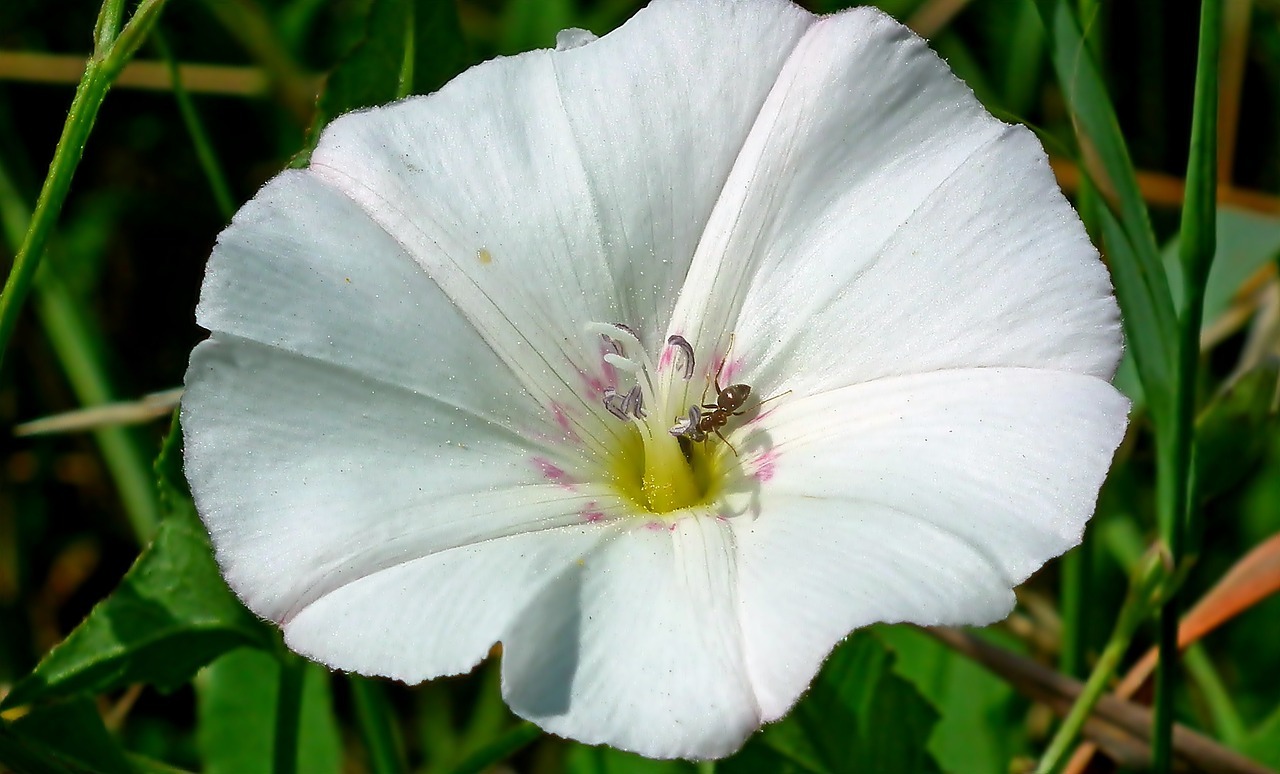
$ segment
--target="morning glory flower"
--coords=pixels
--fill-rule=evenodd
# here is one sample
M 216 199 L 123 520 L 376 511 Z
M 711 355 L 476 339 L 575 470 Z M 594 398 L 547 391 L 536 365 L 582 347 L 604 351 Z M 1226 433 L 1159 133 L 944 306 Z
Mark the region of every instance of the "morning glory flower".
M 279 624 L 291 649 L 335 668 L 414 682 L 469 671 L 501 642 L 503 695 L 514 712 L 559 735 L 662 757 L 722 757 L 795 704 L 832 648 L 854 628 L 879 621 L 986 624 L 1009 613 L 1014 586 L 1079 539 L 1126 423 L 1127 403 L 1109 383 L 1121 351 L 1119 324 L 1108 276 L 1029 130 L 994 120 L 917 36 L 872 8 L 819 17 L 781 0 L 657 0 L 607 37 L 565 32 L 558 48 L 481 63 L 434 94 L 340 117 L 323 134 L 307 169 L 282 172 L 240 210 L 213 250 L 196 318 L 212 335 L 193 351 L 183 403 L 187 474 L 226 579 L 252 611 Z

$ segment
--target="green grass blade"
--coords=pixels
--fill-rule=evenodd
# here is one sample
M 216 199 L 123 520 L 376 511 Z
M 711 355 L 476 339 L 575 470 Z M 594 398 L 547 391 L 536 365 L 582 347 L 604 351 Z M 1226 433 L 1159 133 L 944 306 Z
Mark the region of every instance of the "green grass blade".
M 1115 193 L 1118 219 L 1102 219 L 1113 276 L 1125 318 L 1126 329 L 1157 425 L 1167 427 L 1172 420 L 1172 379 L 1175 353 L 1171 343 L 1178 327 L 1169 288 L 1136 174 L 1103 80 L 1080 30 L 1069 0 L 1035 0 L 1048 34 L 1051 58 L 1072 115 L 1084 159 L 1095 158 L 1108 179 L 1093 181 L 1103 191 Z
M 397 731 L 394 710 L 382 684 L 375 679 L 349 673 L 346 677 L 350 688 L 357 728 L 367 753 L 369 770 L 374 774 L 402 774 L 408 770 Z
M 209 185 L 212 196 L 224 220 L 230 221 L 236 210 L 235 199 L 211 141 L 192 99 L 183 84 L 178 63 L 160 30 L 155 29 L 153 40 L 157 50 L 167 65 L 172 84 L 172 91 L 184 124 L 189 134 L 199 163 Z
M 115 396 L 103 357 L 104 346 L 98 339 L 96 323 L 89 318 L 87 309 L 51 271 L 37 271 L 34 283 L 36 314 L 80 406 L 100 405 L 111 402 Z M 159 520 L 159 507 L 152 481 L 149 454 L 145 453 L 133 430 L 123 427 L 105 427 L 94 431 L 94 437 L 120 497 L 126 515 L 139 542 L 144 544 L 153 535 Z M 15 246 L 20 242 L 31 216 L 28 206 L 14 186 L 6 169 L 0 165 L 0 238 Z

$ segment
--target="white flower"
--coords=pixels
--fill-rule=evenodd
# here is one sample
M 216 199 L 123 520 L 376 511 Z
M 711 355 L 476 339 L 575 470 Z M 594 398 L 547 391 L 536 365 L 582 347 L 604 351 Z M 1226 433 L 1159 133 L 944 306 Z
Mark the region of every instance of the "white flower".
M 793 705 L 833 646 L 853 628 L 874 622 L 987 623 L 1008 614 L 1014 585 L 1078 541 L 1126 422 L 1127 403 L 1108 383 L 1120 353 L 1118 314 L 1107 275 L 1029 131 L 995 121 L 919 38 L 873 9 L 820 18 L 779 0 L 658 0 L 602 40 L 576 31 L 560 48 L 491 61 L 467 71 L 436 94 L 339 118 L 324 134 L 307 170 L 283 172 L 242 209 L 214 248 L 197 316 L 213 335 L 193 352 L 183 409 L 188 475 L 227 580 L 252 610 L 280 624 L 292 649 L 337 668 L 414 682 L 469 670 L 501 641 L 504 696 L 515 712 L 560 735 L 659 756 L 722 757 Z M 716 387 L 700 396 L 726 356 L 720 385 L 750 384 L 716 412 Z

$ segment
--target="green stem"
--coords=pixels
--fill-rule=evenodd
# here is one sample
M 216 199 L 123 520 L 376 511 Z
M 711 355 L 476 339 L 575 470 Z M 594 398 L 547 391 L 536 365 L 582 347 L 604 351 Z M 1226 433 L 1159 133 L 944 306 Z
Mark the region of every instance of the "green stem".
M 104 0 L 95 24 L 94 37 L 95 44 L 94 57 L 103 57 L 117 38 L 123 16 L 124 4 L 123 0 Z
M 491 768 L 539 738 L 542 733 L 538 727 L 528 722 L 523 722 L 467 758 L 453 770 L 453 774 L 477 774 Z
M 1052 739 L 1036 770 L 1036 774 L 1050 774 L 1059 770 L 1064 763 L 1092 710 L 1111 682 L 1138 628 L 1149 615 L 1153 607 L 1159 604 L 1171 581 L 1169 557 L 1157 547 L 1146 554 L 1135 569 L 1130 581 L 1128 593 L 1109 640 L 1083 689 Z
M 368 754 L 370 771 L 374 774 L 402 774 L 407 768 L 396 733 L 393 713 L 381 683 L 355 675 L 349 675 L 348 679 L 355 711 L 357 727 Z
M 307 662 L 290 653 L 282 652 L 280 656 L 279 683 L 276 708 L 273 753 L 273 774 L 295 774 L 297 770 L 298 744 L 303 691 Z
M 13 266 L 0 296 L 0 363 L 17 322 L 18 314 L 34 280 L 48 238 L 66 197 L 75 169 L 79 162 L 98 111 L 109 87 L 109 81 L 104 77 L 101 62 L 90 60 L 77 90 L 27 231 L 15 257 Z
M 33 283 L 43 255 L 46 243 L 61 211 L 99 110 L 115 78 L 153 26 L 166 0 L 144 0 L 119 36 L 102 45 L 118 25 L 117 9 L 123 6 L 120 0 L 105 0 L 95 33 L 98 37 L 99 50 L 87 61 L 85 71 L 78 86 L 28 228 L 0 297 L 0 364 L 15 329 L 20 311 Z
M 1221 0 L 1204 0 L 1201 6 L 1200 33 L 1191 136 L 1181 228 L 1179 257 L 1183 273 L 1183 303 L 1180 317 L 1174 397 L 1174 423 L 1161 452 L 1163 475 L 1158 482 L 1161 508 L 1159 515 L 1160 533 L 1176 566 L 1182 563 L 1187 534 L 1198 530 L 1198 509 L 1192 501 L 1196 393 L 1205 284 L 1216 248 L 1216 193 L 1218 65 L 1222 19 Z M 1180 608 L 1178 595 L 1172 594 L 1160 612 L 1159 645 L 1160 662 L 1156 678 L 1155 724 L 1153 732 L 1153 755 L 1155 772 L 1169 772 L 1172 765 L 1173 703 L 1178 656 L 1177 634 Z

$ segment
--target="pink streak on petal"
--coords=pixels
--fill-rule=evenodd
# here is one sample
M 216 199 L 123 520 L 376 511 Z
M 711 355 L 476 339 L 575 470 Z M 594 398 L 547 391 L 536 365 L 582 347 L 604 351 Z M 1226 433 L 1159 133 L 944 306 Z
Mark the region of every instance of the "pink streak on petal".
M 662 522 L 656 521 L 649 521 L 645 526 L 646 529 L 652 531 L 660 531 L 664 529 Z
M 586 371 L 580 369 L 579 373 L 588 391 L 592 396 L 596 400 L 602 399 L 606 390 L 609 386 L 606 381 L 593 375 Z
M 657 367 L 658 371 L 661 372 L 668 370 L 671 364 L 673 356 L 672 352 L 673 348 L 672 346 L 667 346 L 662 349 Z
M 769 481 L 775 474 L 775 464 L 778 456 L 777 452 L 771 450 L 764 452 L 753 460 L 754 468 L 753 477 L 763 483 Z
M 544 477 L 561 487 L 570 490 L 574 490 L 574 483 L 568 474 L 563 470 L 547 459 L 542 457 L 533 457 L 532 462 L 537 466 Z
M 605 518 L 605 514 L 599 510 L 595 501 L 591 501 L 579 512 L 584 521 L 591 523 L 596 523 L 601 521 Z

